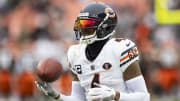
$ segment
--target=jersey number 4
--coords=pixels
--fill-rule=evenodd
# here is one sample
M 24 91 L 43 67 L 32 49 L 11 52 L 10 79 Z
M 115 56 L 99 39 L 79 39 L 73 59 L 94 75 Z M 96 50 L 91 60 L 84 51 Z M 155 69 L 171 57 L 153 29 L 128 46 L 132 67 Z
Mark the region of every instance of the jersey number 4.
M 95 74 L 94 75 L 94 76 L 91 82 L 91 88 L 94 88 L 98 86 L 94 85 L 95 83 L 100 84 L 100 75 L 101 74 L 97 73 Z

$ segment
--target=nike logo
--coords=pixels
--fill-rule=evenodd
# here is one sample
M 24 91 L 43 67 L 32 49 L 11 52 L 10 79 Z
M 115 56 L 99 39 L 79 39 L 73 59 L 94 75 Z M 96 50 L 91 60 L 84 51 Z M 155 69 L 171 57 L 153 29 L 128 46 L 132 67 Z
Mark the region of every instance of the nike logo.
M 127 48 L 130 44 L 130 41 L 129 43 L 126 43 Z

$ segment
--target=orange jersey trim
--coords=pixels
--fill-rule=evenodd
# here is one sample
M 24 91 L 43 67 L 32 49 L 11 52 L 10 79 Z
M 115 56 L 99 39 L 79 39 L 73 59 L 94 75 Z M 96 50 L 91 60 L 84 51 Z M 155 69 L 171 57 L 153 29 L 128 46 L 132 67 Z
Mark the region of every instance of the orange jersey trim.
M 121 59 L 120 58 L 120 62 L 121 62 L 129 57 L 127 54 L 126 56 Z
M 125 56 L 121 59 L 120 58 L 120 62 L 124 61 L 126 59 L 130 56 L 127 55 Z M 135 49 L 135 52 L 138 53 L 138 51 L 139 50 Z

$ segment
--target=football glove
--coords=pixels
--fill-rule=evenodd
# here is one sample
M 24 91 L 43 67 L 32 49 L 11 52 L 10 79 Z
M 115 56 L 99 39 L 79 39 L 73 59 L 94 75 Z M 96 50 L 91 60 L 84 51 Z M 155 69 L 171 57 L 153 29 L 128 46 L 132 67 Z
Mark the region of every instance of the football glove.
M 113 89 L 104 85 L 100 85 L 96 83 L 95 85 L 99 88 L 90 88 L 87 92 L 86 97 L 88 101 L 116 101 L 114 100 L 116 93 L 117 92 Z
M 55 91 L 53 89 L 47 82 L 43 82 L 35 81 L 35 84 L 39 90 L 47 96 L 52 98 L 58 101 L 59 101 L 60 97 L 60 94 L 59 94 Z

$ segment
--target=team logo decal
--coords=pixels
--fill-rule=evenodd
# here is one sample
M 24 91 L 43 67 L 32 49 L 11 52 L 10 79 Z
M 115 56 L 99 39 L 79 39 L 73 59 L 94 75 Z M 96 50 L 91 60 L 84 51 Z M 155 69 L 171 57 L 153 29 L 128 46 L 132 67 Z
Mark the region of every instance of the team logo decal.
M 109 14 L 109 17 L 113 18 L 114 16 L 115 18 L 115 12 L 110 8 L 106 8 L 105 11 L 106 14 Z
M 109 63 L 105 63 L 104 62 L 103 67 L 105 70 L 108 70 L 113 66 Z

